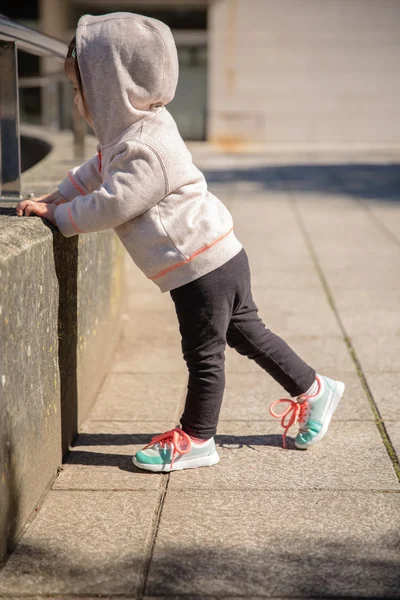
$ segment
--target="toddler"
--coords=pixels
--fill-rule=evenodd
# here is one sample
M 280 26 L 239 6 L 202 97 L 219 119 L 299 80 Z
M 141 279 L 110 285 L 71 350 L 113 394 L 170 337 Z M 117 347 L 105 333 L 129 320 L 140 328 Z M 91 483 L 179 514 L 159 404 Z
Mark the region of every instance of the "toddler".
M 344 391 L 344 384 L 316 374 L 285 342 L 264 326 L 252 297 L 248 258 L 234 232 L 231 215 L 218 198 L 208 191 L 204 176 L 195 166 L 172 117 L 165 107 L 174 98 L 178 77 L 178 61 L 176 47 L 170 30 L 163 22 L 137 14 L 119 12 L 97 17 L 86 15 L 79 20 L 76 34 L 69 47 L 65 68 L 75 90 L 75 102 L 81 115 L 93 129 L 99 142 L 97 155 L 80 166 L 72 169 L 54 193 L 37 199 L 20 201 L 16 209 L 18 216 L 35 214 L 44 217 L 57 226 L 65 237 L 113 228 L 136 264 L 163 292 L 169 292 L 175 305 L 182 342 L 182 350 L 189 374 L 186 402 L 180 426 L 155 437 L 132 458 L 138 468 L 156 472 L 215 465 L 219 460 L 214 441 L 225 386 L 224 355 L 226 344 L 253 360 L 283 386 L 293 399 L 278 400 L 271 405 L 271 414 L 282 419 L 285 431 L 297 421 L 300 426 L 294 445 L 304 450 L 323 438 Z M 281 402 L 289 404 L 284 413 L 277 414 L 273 407 Z

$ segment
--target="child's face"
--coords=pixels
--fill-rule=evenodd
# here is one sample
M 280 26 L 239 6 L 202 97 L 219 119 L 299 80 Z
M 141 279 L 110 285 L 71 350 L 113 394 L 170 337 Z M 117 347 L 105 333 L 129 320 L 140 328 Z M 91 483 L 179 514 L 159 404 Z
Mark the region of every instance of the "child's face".
M 74 102 L 78 109 L 80 115 L 92 128 L 92 122 L 89 115 L 88 116 L 86 112 L 82 96 L 79 89 L 75 74 L 69 75 L 69 77 L 72 84 L 75 94 L 74 98 Z

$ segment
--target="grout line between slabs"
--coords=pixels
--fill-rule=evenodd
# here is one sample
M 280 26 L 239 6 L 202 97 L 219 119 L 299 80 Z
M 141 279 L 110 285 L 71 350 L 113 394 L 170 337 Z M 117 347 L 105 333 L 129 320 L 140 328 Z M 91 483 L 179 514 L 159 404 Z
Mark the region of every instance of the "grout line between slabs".
M 146 594 L 146 589 L 149 576 L 152 559 L 159 529 L 164 506 L 164 504 L 167 493 L 171 475 L 169 472 L 161 483 L 162 487 L 160 492 L 159 501 L 157 507 L 149 546 L 147 554 L 141 574 L 137 590 L 137 596 L 136 600 L 142 600 Z M 175 418 L 174 420 L 179 422 L 179 414 L 180 414 L 186 398 L 186 389 L 185 392 L 182 396 L 178 407 L 175 412 Z
M 157 506 L 154 517 L 150 540 L 143 567 L 140 574 L 139 581 L 135 598 L 137 600 L 141 600 L 144 598 L 151 564 L 159 528 L 164 505 L 165 498 L 167 493 L 170 478 L 170 474 L 168 474 L 162 484 L 162 489 L 161 489 Z
M 398 480 L 400 481 L 400 462 L 386 429 L 385 425 L 371 391 L 354 347 L 342 321 L 331 291 L 324 274 L 315 249 L 310 238 L 301 213 L 295 200 L 292 196 L 288 201 L 292 207 L 300 229 L 303 235 L 327 298 L 341 331 L 350 356 L 354 364 L 374 416 L 374 421 L 393 467 Z
M 397 235 L 392 232 L 386 225 L 371 209 L 366 203 L 366 202 L 362 200 L 357 200 L 362 207 L 366 213 L 371 222 L 382 232 L 386 234 L 392 242 L 394 242 L 396 246 L 400 246 L 400 240 Z

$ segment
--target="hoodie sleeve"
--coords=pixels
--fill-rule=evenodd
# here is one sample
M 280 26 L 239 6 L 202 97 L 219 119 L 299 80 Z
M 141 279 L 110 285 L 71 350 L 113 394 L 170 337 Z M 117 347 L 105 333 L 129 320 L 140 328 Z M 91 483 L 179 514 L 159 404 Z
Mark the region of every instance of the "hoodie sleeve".
M 59 184 L 58 188 L 60 193 L 69 201 L 73 200 L 76 196 L 89 194 L 100 187 L 102 180 L 100 173 L 100 159 L 98 153 L 96 155 L 81 165 L 70 170 L 67 177 Z
M 141 142 L 128 142 L 114 151 L 114 156 L 111 160 L 106 172 L 104 181 L 98 190 L 94 190 L 91 194 L 77 196 L 71 203 L 61 204 L 55 209 L 55 220 L 61 232 L 66 238 L 80 233 L 95 232 L 115 227 L 136 217 L 147 211 L 160 201 L 169 193 L 168 182 L 161 158 L 153 148 Z

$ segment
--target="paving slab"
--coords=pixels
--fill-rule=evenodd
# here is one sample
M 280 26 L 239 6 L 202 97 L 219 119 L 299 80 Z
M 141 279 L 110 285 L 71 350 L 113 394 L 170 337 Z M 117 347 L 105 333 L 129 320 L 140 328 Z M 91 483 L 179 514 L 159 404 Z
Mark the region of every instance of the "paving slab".
M 400 340 L 400 336 L 393 335 L 381 336 L 378 331 L 377 335 L 352 335 L 351 340 L 354 347 L 362 368 L 366 372 L 367 376 L 371 373 L 384 373 L 386 372 L 399 373 Z
M 146 557 L 147 547 L 153 517 L 159 498 L 158 492 L 108 492 L 54 491 L 49 493 L 40 511 L 0 574 L 0 594 L 26 595 L 89 594 L 135 594 L 138 586 Z
M 300 256 L 305 259 L 310 259 L 309 250 L 303 235 L 295 223 L 295 228 L 282 232 L 281 227 L 274 226 L 269 229 L 264 228 L 261 232 L 253 229 L 241 233 L 235 229 L 237 235 L 245 246 L 246 252 L 251 253 L 254 258 L 254 262 L 270 258 L 274 259 L 276 255 L 286 259 L 289 264 L 293 256 Z
M 179 373 L 161 373 L 157 372 L 149 373 L 137 372 L 127 373 L 109 372 L 105 379 L 89 417 L 90 420 L 119 420 L 128 421 L 132 420 L 141 421 L 170 420 L 176 416 L 186 394 L 187 377 Z
M 384 421 L 391 420 L 395 420 L 399 419 L 399 372 L 387 373 L 382 373 L 368 372 L 367 377 L 367 382 L 380 413 Z
M 336 305 L 345 328 L 348 334 L 353 335 L 371 335 L 371 327 L 381 335 L 400 335 L 400 290 L 382 290 L 370 289 L 369 291 L 363 290 L 354 291 L 350 290 L 335 290 L 334 296 Z M 399 255 L 399 266 L 400 264 L 400 253 Z
M 400 492 L 400 485 L 375 424 L 371 422 L 332 422 L 325 440 L 306 451 L 297 450 L 293 443 L 297 430 L 296 426 L 288 432 L 287 449 L 282 448 L 282 429 L 279 422 L 227 422 L 221 421 L 219 426 L 216 441 L 220 462 L 211 469 L 197 469 L 178 471 L 171 476 L 169 490 L 181 489 L 212 490 L 292 490 L 300 489 L 359 490 L 396 490 Z
M 151 287 L 145 286 L 141 288 L 135 289 L 133 293 L 129 294 L 125 303 L 125 314 L 129 317 L 124 321 L 137 321 L 136 315 L 142 313 L 145 308 L 150 311 L 154 311 L 158 313 L 163 311 L 171 313 L 171 307 L 172 299 L 168 293 L 161 293 L 154 283 L 150 283 Z
M 161 373 L 186 374 L 186 366 L 182 356 L 180 342 L 166 344 L 159 340 L 155 340 L 150 338 L 142 345 L 134 340 L 121 340 L 121 341 L 115 353 L 113 363 L 110 371 L 114 373 L 120 372 L 131 373 Z
M 288 296 L 297 292 L 297 290 L 307 290 L 311 295 L 315 291 L 319 292 L 322 288 L 320 279 L 313 265 L 302 267 L 294 267 L 289 264 L 279 267 L 276 266 L 260 267 L 256 274 L 252 268 L 253 262 L 251 256 L 249 255 L 250 268 L 253 294 L 257 297 L 262 293 L 266 293 L 273 294 L 276 288 L 285 290 Z
M 151 307 L 139 309 L 135 311 L 131 310 L 129 315 L 124 315 L 122 322 L 121 342 L 136 344 L 141 347 L 154 342 L 176 343 L 180 344 L 179 326 L 172 299 L 169 302 L 162 310 L 156 310 Z
M 285 340 L 289 345 L 304 361 L 314 368 L 321 374 L 329 376 L 335 379 L 344 378 L 346 373 L 354 373 L 355 369 L 354 364 L 349 354 L 343 338 L 336 336 L 303 336 L 281 335 L 281 332 L 278 330 L 274 332 Z M 226 368 L 227 372 L 239 373 L 260 371 L 261 369 L 255 362 L 239 354 L 231 348 L 227 348 L 226 355 Z
M 396 247 L 390 235 L 374 223 L 366 211 L 358 206 L 350 205 L 344 211 L 342 206 L 339 212 L 330 204 L 325 202 L 325 210 L 315 207 L 312 214 L 305 207 L 304 203 L 297 205 L 303 218 L 305 227 L 313 245 L 319 253 L 325 253 L 333 251 L 330 257 L 332 261 L 345 254 L 351 249 L 351 256 L 356 255 L 363 251 L 368 254 L 380 253 L 396 253 Z M 329 220 L 329 231 L 333 234 L 327 234 L 327 230 L 321 226 L 321 220 Z
M 145 445 L 149 443 L 154 436 L 175 427 L 178 421 L 171 418 L 168 422 L 143 422 L 137 421 L 117 422 L 103 421 L 86 422 L 83 427 L 63 466 L 61 471 L 53 486 L 53 490 L 96 490 L 131 491 L 158 490 L 163 480 L 164 474 L 154 474 L 135 468 L 132 462 L 132 456 Z
M 393 518 L 400 512 L 400 494 L 387 494 L 362 492 L 282 491 L 242 491 L 238 494 L 231 491 L 194 491 L 170 490 L 165 502 L 150 570 L 146 593 L 156 595 L 161 589 L 165 595 L 174 594 L 280 597 L 359 597 L 400 598 L 400 558 L 398 532 L 400 518 Z M 183 521 L 189 525 L 182 527 Z
M 319 239 L 323 239 L 327 237 L 326 232 L 321 226 L 321 218 L 325 219 L 329 216 L 329 225 L 333 227 L 338 227 L 345 231 L 350 227 L 359 225 L 360 228 L 373 228 L 371 221 L 365 209 L 360 202 L 346 196 L 341 189 L 336 193 L 321 194 L 306 196 L 291 192 L 290 197 L 297 211 L 303 216 L 307 229 L 312 230 Z
M 342 260 L 335 258 L 332 262 L 328 262 L 325 256 L 323 260 L 319 254 L 320 264 L 326 280 L 334 295 L 336 289 L 347 289 L 365 291 L 367 292 L 372 289 L 394 290 L 398 290 L 400 286 L 400 272 L 398 259 L 388 258 L 383 259 L 372 255 L 360 257 L 357 261 L 354 257 L 344 256 Z
M 250 253 L 252 249 L 251 258 L 249 262 L 251 273 L 253 277 L 260 277 L 269 269 L 276 269 L 295 268 L 300 271 L 303 269 L 312 268 L 312 259 L 307 251 L 297 253 L 294 249 L 290 253 L 283 245 L 265 244 L 258 246 L 258 256 L 253 246 L 247 237 L 237 235 L 246 251 Z
M 390 203 L 384 204 L 370 201 L 364 203 L 372 213 L 375 219 L 377 219 L 398 241 L 400 244 L 400 212 L 398 208 L 398 205 Z
M 220 415 L 221 420 L 226 421 L 230 420 L 237 421 L 242 420 L 246 421 L 273 420 L 268 410 L 270 403 L 276 399 L 288 397 L 287 393 L 269 376 L 260 369 L 254 372 L 229 372 L 227 377 L 224 398 Z M 343 378 L 346 386 L 345 394 L 333 416 L 333 420 L 373 420 L 374 416 L 357 373 L 346 373 Z
M 293 294 L 288 294 L 287 290 L 274 290 L 273 294 L 265 292 L 261 294 L 254 292 L 253 296 L 259 311 L 259 315 L 270 329 L 279 331 L 280 335 L 321 335 L 321 327 L 323 327 L 323 336 L 340 335 L 341 333 L 337 320 L 323 290 L 310 292 L 306 290 L 298 290 Z

